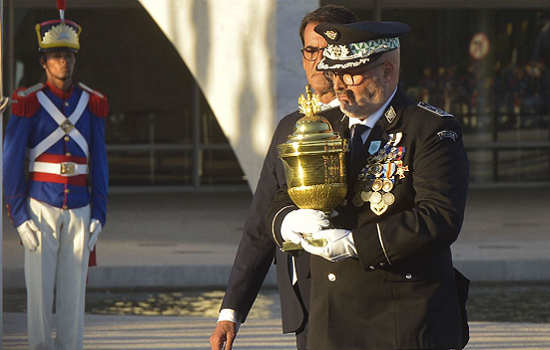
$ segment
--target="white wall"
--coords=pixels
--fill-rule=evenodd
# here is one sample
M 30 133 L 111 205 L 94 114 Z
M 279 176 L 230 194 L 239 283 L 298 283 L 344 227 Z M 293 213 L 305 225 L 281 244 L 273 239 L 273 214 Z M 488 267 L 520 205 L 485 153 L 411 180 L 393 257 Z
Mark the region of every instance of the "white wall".
M 199 84 L 231 145 L 253 190 L 256 186 L 264 157 L 277 121 L 285 115 L 297 108 L 297 99 L 304 89 L 306 82 L 301 66 L 301 57 L 299 51 L 301 44 L 298 34 L 299 23 L 305 14 L 318 6 L 320 0 L 139 0 L 176 48 Z

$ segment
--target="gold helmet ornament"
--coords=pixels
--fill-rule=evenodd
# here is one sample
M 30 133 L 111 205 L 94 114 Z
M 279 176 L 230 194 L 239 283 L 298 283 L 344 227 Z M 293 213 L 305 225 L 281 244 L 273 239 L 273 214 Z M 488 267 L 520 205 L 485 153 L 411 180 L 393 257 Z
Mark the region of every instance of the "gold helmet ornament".
M 57 7 L 60 13 L 60 20 L 51 20 L 36 24 L 35 28 L 36 30 L 40 52 L 58 51 L 61 50 L 71 51 L 77 53 L 80 48 L 79 37 L 82 30 L 80 26 L 74 22 L 65 19 L 66 4 L 66 0 L 57 0 Z

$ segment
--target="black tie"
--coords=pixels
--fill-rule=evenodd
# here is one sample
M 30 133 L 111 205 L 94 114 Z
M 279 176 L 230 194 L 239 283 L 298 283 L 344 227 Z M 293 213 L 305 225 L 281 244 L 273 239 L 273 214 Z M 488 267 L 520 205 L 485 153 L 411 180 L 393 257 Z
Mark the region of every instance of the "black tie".
M 355 124 L 353 128 L 353 133 L 351 143 L 351 160 L 352 164 L 350 168 L 352 171 L 352 175 L 354 178 L 364 166 L 366 163 L 368 155 L 365 149 L 362 137 L 363 133 L 370 127 L 363 125 L 359 124 Z

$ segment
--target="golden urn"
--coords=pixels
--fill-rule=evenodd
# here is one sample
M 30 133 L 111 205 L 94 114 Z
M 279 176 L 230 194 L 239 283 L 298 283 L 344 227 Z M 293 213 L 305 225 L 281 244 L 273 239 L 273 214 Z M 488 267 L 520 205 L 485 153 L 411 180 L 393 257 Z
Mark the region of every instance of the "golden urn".
M 320 110 L 320 102 L 317 96 L 312 93 L 311 85 L 306 85 L 306 98 L 302 94 L 299 99 L 300 111 L 305 116 L 297 120 L 293 133 L 287 137 L 287 141 L 278 146 L 278 154 L 283 163 L 286 181 L 288 188 L 288 193 L 293 202 L 301 209 L 315 209 L 320 210 L 330 216 L 331 211 L 339 205 L 346 196 L 347 190 L 345 159 L 345 154 L 349 149 L 348 139 L 341 138 L 338 132 L 334 132 L 329 121 L 317 114 Z M 297 250 L 302 247 L 291 242 L 284 242 L 283 251 Z M 322 246 L 327 243 L 323 240 L 316 240 L 305 238 L 313 244 Z

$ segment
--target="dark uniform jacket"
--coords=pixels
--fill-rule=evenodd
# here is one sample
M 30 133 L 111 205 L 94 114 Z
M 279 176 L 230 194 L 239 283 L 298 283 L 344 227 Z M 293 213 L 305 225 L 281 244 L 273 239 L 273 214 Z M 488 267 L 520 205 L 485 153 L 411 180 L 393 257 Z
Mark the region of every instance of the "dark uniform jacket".
M 380 178 L 394 178 L 393 187 L 387 192 L 379 190 L 379 194 L 392 193 L 394 201 L 380 216 L 374 213 L 368 201 L 357 207 L 352 203 L 362 191 L 371 192 L 372 171 L 366 173 L 367 181 L 358 181 L 358 174 L 349 174 L 347 205 L 335 209 L 341 214 L 332 220 L 336 227 L 351 229 L 359 258 L 350 258 L 333 263 L 317 256 L 311 256 L 311 273 L 312 283 L 308 345 L 313 350 L 462 349 L 468 340 L 468 329 L 464 307 L 469 281 L 453 268 L 450 246 L 457 238 L 462 224 L 468 186 L 469 164 L 463 144 L 460 126 L 451 116 L 428 105 L 415 105 L 399 89 L 390 104 L 371 132 L 365 143 L 365 151 L 372 155 L 394 152 L 388 163 L 378 162 L 371 157 L 366 163 L 371 170 L 381 165 L 384 174 Z M 268 212 L 268 222 L 273 225 L 276 240 L 281 241 L 279 228 L 286 212 L 297 207 L 280 210 L 292 203 L 285 191 L 280 191 Z M 388 140 L 400 141 L 385 149 Z
M 307 311 L 310 291 L 309 268 L 309 254 L 304 254 L 296 258 L 296 266 L 298 278 L 297 286 L 292 286 L 290 275 L 290 255 L 281 252 L 271 236 L 271 230 L 267 230 L 265 221 L 268 207 L 272 202 L 279 188 L 286 188 L 286 184 L 283 166 L 277 154 L 277 145 L 286 141 L 288 135 L 292 133 L 296 122 L 302 115 L 296 111 L 281 120 L 275 132 L 261 171 L 261 176 L 248 213 L 243 234 L 232 269 L 221 308 L 232 309 L 236 311 L 240 322 L 244 322 L 250 310 L 268 271 L 274 259 L 277 267 L 277 275 L 279 292 L 281 299 L 283 333 L 296 332 L 307 322 Z M 336 131 L 348 129 L 348 119 L 344 118 L 339 108 L 334 108 L 320 113 L 331 122 Z

